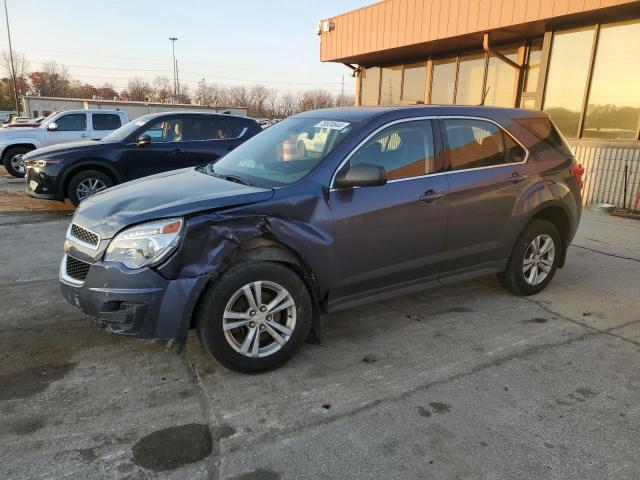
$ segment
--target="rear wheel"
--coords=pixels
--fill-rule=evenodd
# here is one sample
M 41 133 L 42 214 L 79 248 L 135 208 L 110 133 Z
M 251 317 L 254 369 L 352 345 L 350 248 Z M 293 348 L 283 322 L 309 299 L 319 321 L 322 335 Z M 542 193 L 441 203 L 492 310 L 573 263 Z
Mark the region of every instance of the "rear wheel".
M 11 175 L 15 177 L 22 178 L 25 176 L 25 170 L 24 165 L 20 156 L 33 150 L 33 148 L 27 147 L 15 147 L 7 149 L 3 157 L 3 164 L 5 168 Z
M 78 173 L 74 176 L 69 183 L 67 196 L 73 205 L 76 206 L 83 200 L 110 187 L 114 184 L 110 177 L 101 172 L 93 170 L 89 170 Z
M 263 261 L 242 263 L 232 267 L 205 291 L 196 316 L 196 324 L 201 340 L 212 356 L 227 368 L 238 372 L 257 373 L 279 367 L 298 351 L 307 337 L 312 324 L 312 312 L 311 299 L 305 285 L 296 273 L 281 264 Z
M 557 269 L 563 246 L 560 235 L 557 229 L 552 223 L 538 219 L 533 219 L 522 232 L 515 245 L 505 271 L 497 275 L 503 286 L 518 295 L 532 295 L 540 292 L 549 284 Z

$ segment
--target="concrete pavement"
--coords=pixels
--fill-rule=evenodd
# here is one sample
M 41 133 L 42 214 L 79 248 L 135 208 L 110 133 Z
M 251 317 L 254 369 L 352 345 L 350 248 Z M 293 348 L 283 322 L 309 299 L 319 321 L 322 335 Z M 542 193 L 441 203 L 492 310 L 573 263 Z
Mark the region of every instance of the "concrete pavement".
M 3 291 L 0 334 L 0 478 L 213 478 L 236 479 L 368 478 L 470 478 L 503 479 L 574 478 L 640 478 L 637 446 L 640 442 L 640 232 L 640 222 L 586 212 L 566 263 L 545 292 L 530 298 L 515 297 L 502 290 L 492 277 L 402 297 L 337 314 L 327 318 L 321 346 L 307 345 L 285 368 L 255 377 L 225 371 L 209 357 L 192 334 L 184 357 L 154 342 L 142 342 L 105 334 L 62 300 L 55 280 L 67 218 L 64 214 L 3 215 L 0 219 Z

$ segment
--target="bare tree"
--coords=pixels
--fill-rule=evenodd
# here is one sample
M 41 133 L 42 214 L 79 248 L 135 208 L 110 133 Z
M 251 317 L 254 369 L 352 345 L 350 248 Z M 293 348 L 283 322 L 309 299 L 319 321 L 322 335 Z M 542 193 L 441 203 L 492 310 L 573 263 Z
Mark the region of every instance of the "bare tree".
M 285 93 L 281 98 L 279 102 L 278 115 L 284 118 L 292 115 L 297 112 L 297 107 L 299 103 L 298 97 L 290 93 Z
M 336 95 L 334 104 L 336 107 L 351 106 L 355 105 L 355 97 L 352 95 L 345 95 L 339 94 L 337 95 Z
M 13 57 L 13 65 L 12 65 L 10 56 L 8 51 L 3 51 L 0 59 L 2 71 L 6 77 L 11 79 L 15 71 L 17 92 L 19 96 L 25 95 L 28 90 L 28 81 L 29 63 L 24 54 L 16 52 Z M 13 85 L 11 85 L 11 93 L 13 96 Z
M 262 85 L 254 85 L 249 91 L 249 102 L 248 106 L 250 115 L 256 117 L 264 117 L 267 115 L 265 105 L 268 98 L 271 93 L 269 89 Z
M 231 103 L 235 106 L 248 107 L 250 103 L 249 93 L 247 87 L 243 85 L 237 86 L 229 87 L 229 98 Z
M 153 88 L 148 81 L 143 79 L 139 77 L 135 77 L 128 81 L 127 87 L 127 91 L 129 99 L 133 101 L 149 101 L 152 96 L 154 92 Z
M 154 79 L 153 86 L 155 93 L 155 100 L 163 103 L 170 99 L 172 95 L 172 88 L 171 81 L 165 76 L 159 76 Z
M 334 100 L 332 96 L 327 90 L 317 89 L 304 92 L 300 98 L 298 104 L 299 111 L 303 111 L 324 108 L 333 106 Z

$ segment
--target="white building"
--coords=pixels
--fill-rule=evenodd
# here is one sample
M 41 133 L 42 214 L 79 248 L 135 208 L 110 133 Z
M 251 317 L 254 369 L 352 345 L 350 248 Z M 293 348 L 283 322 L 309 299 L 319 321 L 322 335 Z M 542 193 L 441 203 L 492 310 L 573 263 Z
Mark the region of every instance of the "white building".
M 174 111 L 213 112 L 226 113 L 241 116 L 247 116 L 247 107 L 207 106 L 184 104 L 177 104 L 131 101 L 125 101 L 94 99 L 81 99 L 50 97 L 44 97 L 27 95 L 22 97 L 22 103 L 24 115 L 34 118 L 48 115 L 53 112 L 80 109 L 95 109 L 116 110 L 125 112 L 130 120 L 147 114 Z

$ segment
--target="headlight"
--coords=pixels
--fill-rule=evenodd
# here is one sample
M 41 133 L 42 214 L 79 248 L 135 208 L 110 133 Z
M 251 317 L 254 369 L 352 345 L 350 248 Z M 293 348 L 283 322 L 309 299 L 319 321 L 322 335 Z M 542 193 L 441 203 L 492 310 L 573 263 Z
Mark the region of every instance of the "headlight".
M 59 163 L 59 160 L 34 160 L 30 161 L 31 165 L 37 168 L 40 168 L 45 167 L 49 165 L 53 165 Z
M 179 218 L 173 218 L 138 225 L 127 229 L 119 233 L 110 243 L 103 260 L 119 262 L 132 269 L 137 269 L 144 266 L 156 264 L 173 251 L 181 239 L 183 220 Z

